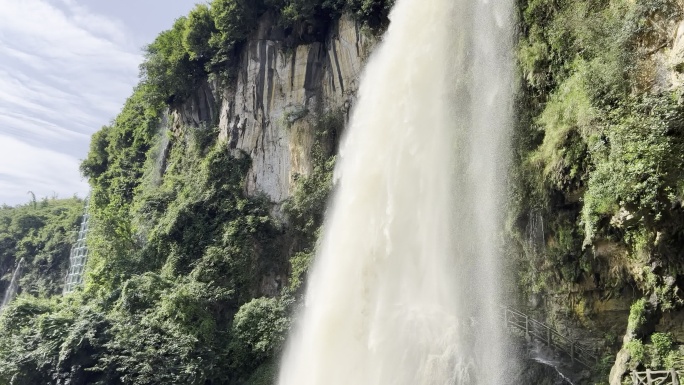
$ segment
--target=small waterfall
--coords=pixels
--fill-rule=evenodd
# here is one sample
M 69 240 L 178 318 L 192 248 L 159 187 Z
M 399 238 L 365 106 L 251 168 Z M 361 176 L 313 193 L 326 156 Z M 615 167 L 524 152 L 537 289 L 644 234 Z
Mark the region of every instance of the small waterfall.
M 83 214 L 76 242 L 72 245 L 69 262 L 69 268 L 66 275 L 65 284 L 63 290 L 64 295 L 71 293 L 79 286 L 83 283 L 83 277 L 88 257 L 87 238 L 89 227 L 90 215 L 89 215 L 90 193 L 85 200 L 84 214 Z
M 529 247 L 533 253 L 542 254 L 545 252 L 545 236 L 544 219 L 541 211 L 537 210 L 530 210 L 528 217 L 528 222 L 526 231 L 527 233 Z
M 154 170 L 152 176 L 152 182 L 154 186 L 158 186 L 162 183 L 164 174 L 167 166 L 167 159 L 170 151 L 169 128 L 169 111 L 168 109 L 163 112 L 158 126 L 159 134 L 159 139 L 153 156 L 155 157 Z
M 570 385 L 575 385 L 575 383 L 559 369 L 559 363 L 539 357 L 535 357 L 531 359 L 540 364 L 553 368 L 558 376 L 558 383 Z
M 24 260 L 25 259 L 21 258 L 18 263 L 13 273 L 10 284 L 7 289 L 4 296 L 2 303 L 0 305 L 0 312 L 8 304 L 13 300 L 17 293 L 18 288 L 19 280 L 21 276 L 23 268 Z
M 382 43 L 366 67 L 355 107 L 340 150 L 336 174 L 336 192 L 326 219 L 322 243 L 311 273 L 302 312 L 298 316 L 284 356 L 279 376 L 279 385 L 467 385 L 503 383 L 504 333 L 497 317 L 500 284 L 499 261 L 512 99 L 512 67 L 513 5 L 511 0 L 399 0 L 391 14 L 391 24 Z

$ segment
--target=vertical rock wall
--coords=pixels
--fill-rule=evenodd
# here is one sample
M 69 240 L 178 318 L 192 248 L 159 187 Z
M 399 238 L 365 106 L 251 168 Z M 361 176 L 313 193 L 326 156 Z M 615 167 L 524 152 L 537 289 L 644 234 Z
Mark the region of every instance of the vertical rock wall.
M 363 33 L 359 24 L 350 17 L 344 16 L 330 28 L 325 41 L 298 45 L 293 47 L 284 41 L 282 32 L 273 27 L 267 17 L 262 21 L 259 30 L 244 46 L 236 80 L 225 86 L 219 86 L 217 81 L 209 81 L 201 86 L 194 97 L 172 112 L 174 128 L 219 124 L 220 140 L 231 148 L 240 150 L 250 155 L 253 164 L 247 179 L 248 194 L 263 193 L 276 203 L 281 203 L 292 194 L 294 179 L 301 175 L 308 175 L 312 169 L 310 153 L 318 123 L 326 113 L 348 113 L 357 89 L 363 64 L 375 43 L 374 39 Z

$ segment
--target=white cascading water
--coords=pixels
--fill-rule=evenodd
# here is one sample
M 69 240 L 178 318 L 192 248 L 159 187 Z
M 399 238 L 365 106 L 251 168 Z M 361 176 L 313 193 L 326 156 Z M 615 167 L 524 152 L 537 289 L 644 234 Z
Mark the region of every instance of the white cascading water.
M 512 71 L 511 50 L 513 29 L 512 0 L 399 0 L 391 14 L 391 25 L 364 72 L 357 102 L 340 151 L 336 173 L 336 192 L 325 223 L 324 235 L 309 280 L 303 309 L 297 320 L 281 364 L 279 385 L 426 385 L 506 383 L 502 375 L 504 333 L 499 315 L 499 253 L 512 97 Z
M 18 263 L 14 271 L 9 285 L 7 288 L 1 304 L 0 305 L 0 312 L 5 308 L 7 304 L 12 301 L 17 293 L 20 278 L 22 273 L 24 260 L 25 259 L 21 258 Z

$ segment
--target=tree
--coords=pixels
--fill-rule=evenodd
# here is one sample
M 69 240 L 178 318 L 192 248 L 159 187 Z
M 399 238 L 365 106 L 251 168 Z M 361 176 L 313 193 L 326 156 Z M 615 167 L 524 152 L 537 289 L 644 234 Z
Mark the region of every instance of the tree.
M 196 60 L 192 60 L 183 43 L 186 26 L 188 20 L 185 16 L 176 20 L 172 29 L 163 32 L 156 38 L 154 42 L 146 47 L 145 61 L 140 65 L 142 82 L 150 86 L 149 93 L 154 99 L 163 101 L 167 104 L 172 104 L 182 101 L 190 95 L 202 78 L 206 76 L 203 63 Z M 193 46 L 196 50 L 199 46 Z
M 218 53 L 214 59 L 214 63 L 223 63 L 228 62 L 236 47 L 245 41 L 251 32 L 256 29 L 258 18 L 263 7 L 261 0 L 214 0 L 211 4 L 210 12 L 216 26 L 217 32 L 211 37 L 210 44 Z
M 186 21 L 183 36 L 183 46 L 188 53 L 191 60 L 198 60 L 202 62 L 206 62 L 211 59 L 216 52 L 215 48 L 210 46 L 209 42 L 212 36 L 218 32 L 209 7 L 205 4 L 198 4 L 189 14 Z

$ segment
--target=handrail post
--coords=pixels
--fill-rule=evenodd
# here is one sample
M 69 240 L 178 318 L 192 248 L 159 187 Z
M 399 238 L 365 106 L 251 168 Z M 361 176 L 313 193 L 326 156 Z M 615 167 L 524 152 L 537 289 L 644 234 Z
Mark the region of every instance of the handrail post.
M 529 336 L 529 318 L 526 314 L 525 316 L 525 333 L 528 338 Z
M 576 341 L 572 340 L 570 342 L 570 354 L 571 360 L 574 364 L 575 360 L 575 342 Z
M 673 368 L 671 370 L 672 380 L 673 385 L 680 385 L 680 384 L 677 371 Z
M 552 337 L 551 328 L 549 327 L 547 327 L 547 345 L 550 347 L 552 347 Z
M 653 383 L 653 381 L 651 375 L 651 371 L 650 369 L 646 369 L 646 373 L 647 383 L 648 385 L 652 385 Z
M 503 309 L 504 313 L 504 326 L 507 327 L 508 325 L 508 309 L 504 307 Z

